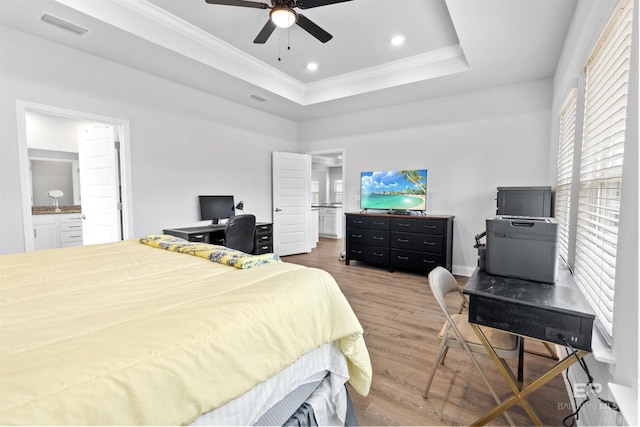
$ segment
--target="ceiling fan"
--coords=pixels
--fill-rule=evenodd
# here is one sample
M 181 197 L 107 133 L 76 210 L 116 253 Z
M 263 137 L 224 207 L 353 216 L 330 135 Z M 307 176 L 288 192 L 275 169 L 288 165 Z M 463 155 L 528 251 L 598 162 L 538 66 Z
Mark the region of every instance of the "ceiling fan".
M 271 0 L 272 7 L 265 3 L 245 0 L 205 0 L 207 3 L 212 4 L 234 6 L 265 9 L 271 9 L 270 14 L 270 18 L 256 37 L 253 43 L 264 44 L 277 27 L 284 28 L 288 28 L 296 24 L 323 43 L 328 42 L 333 36 L 307 18 L 303 15 L 295 12 L 293 8 L 306 9 L 338 3 L 352 0 Z

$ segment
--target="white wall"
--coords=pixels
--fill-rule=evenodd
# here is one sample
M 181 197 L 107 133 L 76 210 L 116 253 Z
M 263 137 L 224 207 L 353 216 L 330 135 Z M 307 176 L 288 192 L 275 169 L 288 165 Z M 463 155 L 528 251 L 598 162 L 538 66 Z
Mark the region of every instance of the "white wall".
M 0 86 L 2 90 L 0 107 L 0 254 L 24 252 L 24 235 L 22 223 L 22 197 L 20 192 L 16 122 L 16 99 L 128 120 L 130 125 L 133 194 L 134 236 L 161 232 L 163 228 L 197 225 L 197 194 L 232 194 L 245 202 L 245 212 L 257 214 L 258 220 L 271 220 L 271 179 L 271 151 L 296 151 L 296 124 L 292 122 L 169 82 L 159 78 L 0 26 Z
M 454 273 L 470 275 L 477 263 L 477 250 L 473 248 L 474 236 L 485 229 L 485 219 L 496 213 L 496 191 L 499 186 L 551 185 L 548 178 L 549 139 L 551 95 L 551 80 L 544 80 L 464 94 L 422 102 L 305 122 L 299 125 L 299 150 L 307 152 L 341 148 L 346 148 L 345 175 L 345 212 L 359 210 L 358 196 L 360 172 L 372 170 L 427 168 L 427 213 L 454 215 L 453 267 Z
M 28 147 L 32 149 L 50 150 L 68 152 L 78 153 L 78 134 L 84 130 L 92 127 L 93 123 L 67 119 L 59 117 L 30 112 L 25 113 L 27 143 Z
M 622 196 L 619 223 L 615 288 L 613 339 L 612 351 L 616 361 L 612 364 L 599 362 L 590 354 L 585 359 L 595 382 L 603 386 L 602 397 L 611 401 L 613 397 L 607 384 L 611 382 L 628 387 L 638 422 L 638 388 L 640 381 L 639 374 L 638 269 L 638 115 L 638 3 L 636 1 L 634 12 L 634 32 L 632 46 L 632 64 L 628 102 Z M 552 123 L 552 145 L 549 168 L 553 175 L 552 182 L 556 181 L 555 173 L 557 160 L 558 128 L 558 118 L 559 112 L 571 88 L 576 87 L 576 83 L 587 58 L 616 5 L 618 0 L 590 0 L 578 2 L 571 28 L 567 36 L 554 80 Z M 617 414 L 593 399 L 584 406 L 580 413 L 579 425 L 617 425 Z M 587 377 L 578 366 L 570 368 L 572 381 L 587 382 Z

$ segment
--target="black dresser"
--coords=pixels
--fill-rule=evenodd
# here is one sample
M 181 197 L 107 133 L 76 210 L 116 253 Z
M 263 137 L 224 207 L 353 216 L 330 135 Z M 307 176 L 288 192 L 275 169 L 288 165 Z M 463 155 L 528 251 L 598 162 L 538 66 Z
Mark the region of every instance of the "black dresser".
M 346 213 L 346 264 L 349 265 L 351 260 L 355 260 L 387 267 L 391 272 L 395 269 L 413 271 L 425 274 L 437 266 L 442 266 L 451 271 L 452 265 L 452 254 L 453 216 L 412 215 L 379 214 L 357 213 Z

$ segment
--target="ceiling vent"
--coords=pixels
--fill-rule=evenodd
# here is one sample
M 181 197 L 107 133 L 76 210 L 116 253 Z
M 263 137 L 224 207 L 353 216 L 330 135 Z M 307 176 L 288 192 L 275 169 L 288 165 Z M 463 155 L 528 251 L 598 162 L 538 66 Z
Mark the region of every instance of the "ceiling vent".
M 256 94 L 254 94 L 248 95 L 255 100 L 262 102 L 265 102 L 269 100 L 269 99 L 260 95 Z
M 78 35 L 83 35 L 87 34 L 90 30 L 81 26 L 66 20 L 50 14 L 46 12 L 42 12 L 39 16 L 40 20 L 60 28 Z

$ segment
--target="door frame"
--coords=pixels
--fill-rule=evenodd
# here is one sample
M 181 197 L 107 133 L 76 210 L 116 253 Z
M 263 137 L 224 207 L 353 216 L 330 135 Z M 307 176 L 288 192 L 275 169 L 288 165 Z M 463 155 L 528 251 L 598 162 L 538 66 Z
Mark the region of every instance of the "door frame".
M 130 239 L 133 235 L 133 225 L 131 167 L 130 144 L 130 125 L 128 120 L 106 116 L 44 104 L 20 100 L 16 100 L 17 139 L 23 214 L 24 242 L 25 252 L 34 251 L 32 213 L 30 199 L 31 201 L 30 179 L 26 123 L 26 112 L 32 112 L 70 119 L 103 123 L 111 125 L 118 129 L 120 137 L 120 180 L 122 199 L 122 231 L 124 239 Z

